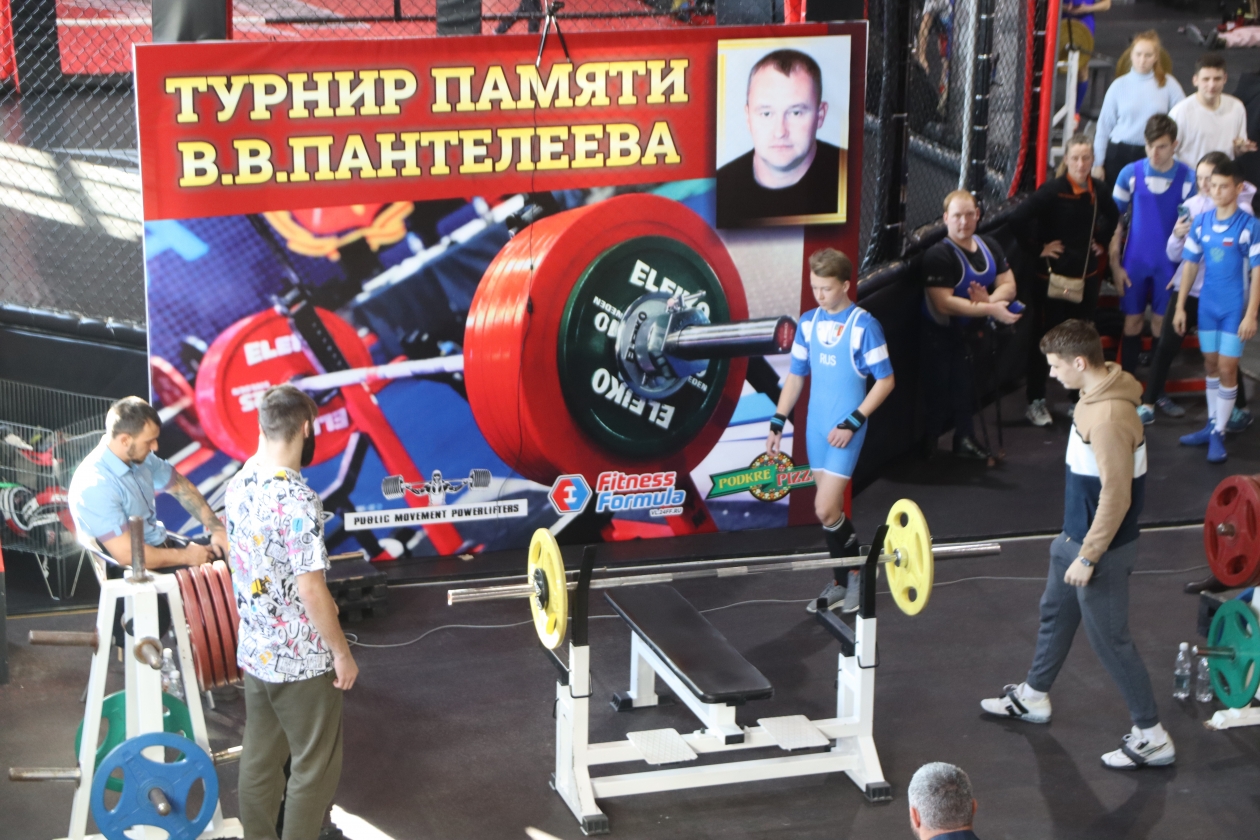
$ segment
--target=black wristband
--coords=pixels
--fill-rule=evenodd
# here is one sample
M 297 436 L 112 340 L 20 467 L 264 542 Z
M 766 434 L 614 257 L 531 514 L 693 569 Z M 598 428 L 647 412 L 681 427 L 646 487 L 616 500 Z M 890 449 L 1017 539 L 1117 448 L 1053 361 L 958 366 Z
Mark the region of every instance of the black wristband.
M 787 418 L 785 415 L 776 413 L 769 422 L 770 429 L 771 433 L 780 434 L 783 432 Z
M 837 428 L 854 432 L 858 431 L 866 421 L 866 416 L 858 409 L 854 409 L 848 416 L 837 425 Z

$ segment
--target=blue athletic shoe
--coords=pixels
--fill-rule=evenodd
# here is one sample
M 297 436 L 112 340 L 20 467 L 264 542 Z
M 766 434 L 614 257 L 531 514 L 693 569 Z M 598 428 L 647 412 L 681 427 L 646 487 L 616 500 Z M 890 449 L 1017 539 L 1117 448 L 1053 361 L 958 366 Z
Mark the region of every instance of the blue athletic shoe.
M 1153 409 L 1145 405 L 1139 405 L 1137 409 L 1137 414 L 1141 422 L 1144 426 L 1153 424 L 1155 420 L 1155 417 Z
M 1251 412 L 1247 409 L 1237 407 L 1232 410 L 1231 415 L 1226 427 L 1226 431 L 1230 433 L 1238 433 L 1247 429 L 1252 423 L 1254 419 Z
M 1207 459 L 1208 463 L 1221 463 L 1225 462 L 1228 456 L 1225 444 L 1225 434 L 1214 429 L 1210 433 L 1208 443 L 1208 450 Z
M 1179 438 L 1181 445 L 1188 446 L 1203 446 L 1208 444 L 1210 435 L 1214 429 L 1214 423 L 1210 420 L 1207 425 L 1199 431 L 1190 434 L 1184 435 Z

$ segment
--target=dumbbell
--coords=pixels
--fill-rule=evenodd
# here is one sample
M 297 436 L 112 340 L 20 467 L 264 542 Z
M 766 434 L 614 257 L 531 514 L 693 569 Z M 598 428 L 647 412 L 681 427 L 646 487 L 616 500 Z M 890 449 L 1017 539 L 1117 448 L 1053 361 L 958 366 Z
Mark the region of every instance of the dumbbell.
M 464 340 L 466 387 L 477 424 L 495 453 L 524 477 L 548 485 L 560 474 L 674 470 L 684 477 L 704 459 L 723 433 L 740 397 L 748 356 L 788 351 L 796 326 L 787 316 L 750 321 L 742 283 L 729 253 L 709 224 L 681 203 L 650 194 L 629 194 L 539 219 L 516 234 L 486 270 L 470 308 Z
M 401 475 L 386 476 L 382 481 L 381 488 L 383 496 L 387 499 L 394 500 L 403 498 L 408 490 L 420 494 L 424 493 L 422 486 L 406 482 Z M 477 488 L 486 488 L 490 486 L 492 475 L 490 470 L 476 468 L 471 470 L 469 476 L 466 480 L 468 487 Z

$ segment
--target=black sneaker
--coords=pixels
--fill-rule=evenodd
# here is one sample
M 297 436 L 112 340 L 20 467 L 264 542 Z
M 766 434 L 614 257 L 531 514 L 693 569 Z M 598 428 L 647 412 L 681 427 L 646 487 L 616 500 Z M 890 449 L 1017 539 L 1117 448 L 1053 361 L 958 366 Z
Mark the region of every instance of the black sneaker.
M 953 456 L 963 459 L 987 461 L 992 457 L 990 452 L 971 436 L 955 439 L 953 446 Z

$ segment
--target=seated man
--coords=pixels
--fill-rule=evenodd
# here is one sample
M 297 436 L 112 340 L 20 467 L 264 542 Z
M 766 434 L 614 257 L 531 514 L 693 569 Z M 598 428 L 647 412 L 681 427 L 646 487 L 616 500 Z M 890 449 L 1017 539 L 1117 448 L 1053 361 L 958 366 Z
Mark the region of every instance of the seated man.
M 145 521 L 145 565 L 151 569 L 199 565 L 227 555 L 226 531 L 196 487 L 156 453 L 161 421 L 155 408 L 136 396 L 115 401 L 106 415 L 106 434 L 75 471 L 68 493 L 68 506 L 80 539 L 94 537 L 112 560 L 106 571 L 108 578 L 122 578 L 122 566 L 130 566 L 132 554 L 128 526 L 130 516 L 142 516 Z M 156 518 L 156 492 L 170 493 L 207 531 L 198 541 L 187 541 L 169 535 L 163 523 Z M 164 599 L 159 599 L 159 621 L 164 633 L 169 624 L 169 613 Z M 121 608 L 115 626 L 115 641 L 121 645 Z
M 921 766 L 913 776 L 907 792 L 912 830 L 919 840 L 977 840 L 972 828 L 977 805 L 968 775 L 959 767 L 944 762 L 934 762 Z

